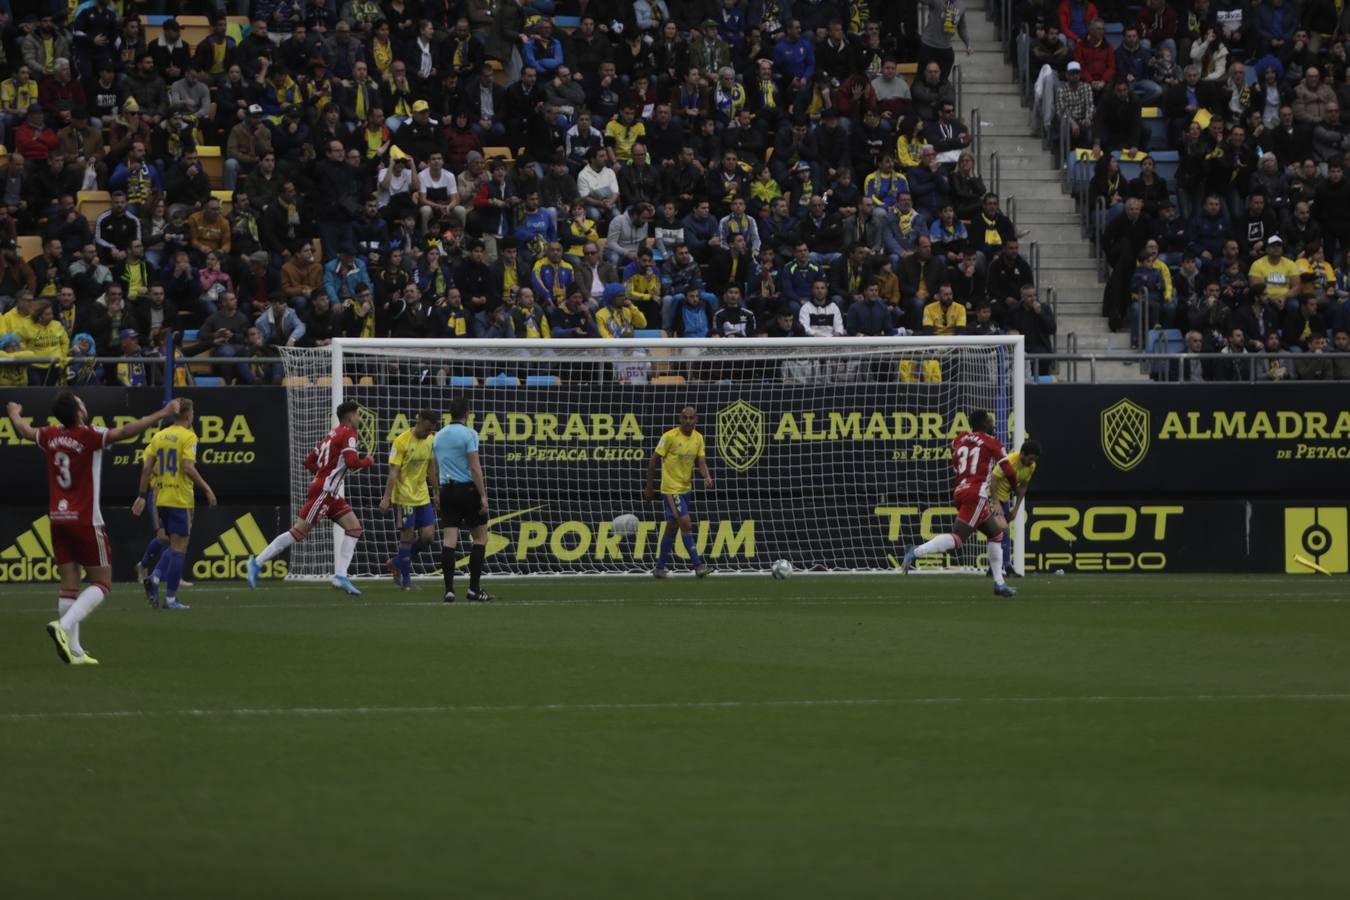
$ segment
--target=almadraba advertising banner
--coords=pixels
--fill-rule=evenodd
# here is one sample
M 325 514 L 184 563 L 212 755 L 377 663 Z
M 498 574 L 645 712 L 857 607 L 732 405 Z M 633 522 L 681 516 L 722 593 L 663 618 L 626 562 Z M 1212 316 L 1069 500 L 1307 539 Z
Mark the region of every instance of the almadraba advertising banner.
M 1350 391 L 1344 383 L 1291 385 L 1251 384 L 1223 385 L 1048 385 L 1027 389 L 1028 419 L 1031 433 L 1046 445 L 1046 464 L 1037 476 L 1037 489 L 1056 495 L 1116 493 L 1261 496 L 1322 495 L 1331 486 L 1344 485 L 1350 456 Z
M 282 389 L 180 389 L 176 395 L 195 400 L 195 430 L 199 437 L 198 464 L 220 497 L 267 498 L 275 503 L 289 492 L 286 396 Z M 41 453 L 31 444 L 18 437 L 7 417 L 0 417 L 0 471 L 5 474 L 7 499 L 46 501 L 47 477 Z M 155 410 L 163 403 L 160 389 L 133 390 L 97 387 L 78 390 L 89 411 L 91 424 L 114 428 Z M 111 499 L 134 498 L 144 453 L 154 429 L 110 449 L 104 456 L 103 497 Z M 5 398 L 22 403 L 25 417 L 38 427 L 49 424 L 48 411 L 58 389 L 31 388 L 13 392 Z

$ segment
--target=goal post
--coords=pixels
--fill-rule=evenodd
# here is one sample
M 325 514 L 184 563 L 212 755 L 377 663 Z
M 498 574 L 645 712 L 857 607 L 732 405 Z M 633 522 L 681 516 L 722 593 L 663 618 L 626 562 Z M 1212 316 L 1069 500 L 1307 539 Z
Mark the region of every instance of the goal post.
M 994 413 L 997 436 L 1011 452 L 1026 435 L 1024 342 L 1022 336 L 780 339 L 471 340 L 335 339 L 329 348 L 283 348 L 290 427 L 292 506 L 301 505 L 311 476 L 300 461 L 334 424 L 334 410 L 343 400 L 359 403 L 361 450 L 375 454 L 377 467 L 350 475 L 343 488 L 365 528 L 350 570 L 354 577 L 382 576 L 399 543 L 393 515 L 378 512 L 391 442 L 426 408 L 447 419 L 451 398 L 467 398 L 488 484 L 491 522 L 488 570 L 494 574 L 643 573 L 652 568 L 664 517 L 659 503 L 642 498 L 646 465 L 662 433 L 676 426 L 681 407 L 695 406 L 715 486 L 706 490 L 695 471 L 693 509 L 698 550 L 721 572 L 763 572 L 780 557 L 804 572 L 882 572 L 896 569 L 906 547 L 949 529 L 952 515 L 950 441 L 977 408 Z M 327 528 L 291 549 L 290 578 L 324 578 L 332 572 L 336 540 Z M 986 546 L 981 538 L 948 555 L 926 560 L 922 571 L 984 571 Z M 631 536 L 615 534 L 611 520 L 625 512 L 638 515 L 640 528 Z M 415 560 L 415 575 L 438 572 L 440 554 L 427 551 Z M 1014 526 L 1014 564 L 1021 570 L 1025 555 L 1020 522 Z

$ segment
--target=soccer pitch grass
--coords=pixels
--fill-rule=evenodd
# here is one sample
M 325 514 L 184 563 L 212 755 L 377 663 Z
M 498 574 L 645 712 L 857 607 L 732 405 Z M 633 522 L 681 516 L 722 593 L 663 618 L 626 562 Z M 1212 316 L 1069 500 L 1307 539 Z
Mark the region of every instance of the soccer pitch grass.
M 404 595 L 387 581 L 367 582 L 358 600 L 316 584 L 198 586 L 183 593 L 191 612 L 151 611 L 136 586 L 121 584 L 82 634 L 101 667 L 63 667 L 42 628 L 55 605 L 55 587 L 6 587 L 0 610 L 0 896 L 8 898 L 674 898 L 711 897 L 1344 898 L 1350 886 L 1350 609 L 1344 577 L 1030 577 L 1012 602 L 992 598 L 988 581 L 971 577 L 678 578 L 664 582 L 614 577 L 490 582 L 502 599 L 490 605 L 440 605 L 437 583 Z

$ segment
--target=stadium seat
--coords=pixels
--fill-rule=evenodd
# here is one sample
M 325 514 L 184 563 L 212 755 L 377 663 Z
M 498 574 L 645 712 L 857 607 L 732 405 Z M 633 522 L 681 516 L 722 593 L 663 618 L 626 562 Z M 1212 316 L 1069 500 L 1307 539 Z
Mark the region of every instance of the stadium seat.
M 30 260 L 42 253 L 42 238 L 38 235 L 18 235 L 16 239 L 18 252 L 24 260 Z
M 519 386 L 519 380 L 514 376 L 505 373 L 501 373 L 484 380 L 484 386 L 501 387 L 515 387 Z
M 223 182 L 223 158 L 220 146 L 198 145 L 197 150 L 202 167 L 210 179 L 213 189 L 219 189 Z
M 527 375 L 526 380 L 526 386 L 555 386 L 560 383 L 558 377 L 553 375 Z
M 580 27 L 580 16 L 564 16 L 560 15 L 553 18 L 554 27 L 568 29 Z
M 182 334 L 182 342 L 184 343 L 197 341 L 199 338 L 199 329 L 185 329 Z
M 180 25 L 182 40 L 194 49 L 210 34 L 211 29 L 208 17 L 199 15 L 177 15 L 175 17 Z
M 193 380 L 195 385 L 200 387 L 211 386 L 224 386 L 224 381 L 222 377 L 209 375 L 196 375 Z
M 633 337 L 638 338 L 650 339 L 661 338 L 666 336 L 665 332 L 661 329 L 636 329 Z
M 509 147 L 501 146 L 489 146 L 482 149 L 482 154 L 486 160 L 490 161 L 494 159 L 502 159 L 509 161 L 513 161 L 513 152 Z
M 308 377 L 304 376 L 285 376 L 282 381 L 282 386 L 287 387 L 308 387 L 313 385 Z
M 213 190 L 211 193 L 214 198 L 220 200 L 222 205 L 222 213 L 229 214 L 232 210 L 232 206 L 233 192 L 226 190 Z
M 1150 152 L 1150 156 L 1154 159 L 1156 165 L 1155 172 L 1159 177 L 1165 179 L 1169 185 L 1175 185 L 1177 173 L 1179 168 L 1179 152 L 1175 150 L 1158 150 Z
M 658 375 L 651 378 L 651 384 L 686 384 L 686 377 L 676 374 L 672 375 L 668 374 L 666 375 Z
M 1173 328 L 1164 329 L 1155 327 L 1148 332 L 1145 352 L 1150 354 L 1161 353 L 1178 353 L 1184 351 L 1184 341 L 1182 333 L 1179 329 Z
M 1151 156 L 1153 151 L 1166 149 L 1168 137 L 1167 131 L 1168 125 L 1166 119 L 1156 118 L 1143 118 L 1142 127 L 1145 134 L 1144 149 L 1149 150 Z
M 477 379 L 471 376 L 450 376 L 448 384 L 452 387 L 473 387 L 478 385 Z
M 359 377 L 357 384 L 361 386 L 371 386 L 375 385 L 375 381 L 373 377 L 374 376 L 367 375 Z
M 109 191 L 80 191 L 77 195 L 77 209 L 90 221 L 91 227 L 96 217 L 111 208 L 111 197 Z

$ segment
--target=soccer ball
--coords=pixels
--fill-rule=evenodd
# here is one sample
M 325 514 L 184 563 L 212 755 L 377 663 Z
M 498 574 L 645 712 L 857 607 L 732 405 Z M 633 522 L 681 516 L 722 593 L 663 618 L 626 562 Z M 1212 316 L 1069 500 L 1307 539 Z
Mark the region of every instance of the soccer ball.
M 630 536 L 635 534 L 639 525 L 639 520 L 637 516 L 633 514 L 623 514 L 614 518 L 611 525 L 613 533 L 623 536 Z
M 770 571 L 774 579 L 779 580 L 784 580 L 791 576 L 793 572 L 793 567 L 791 563 L 784 559 L 780 559 L 772 563 Z

